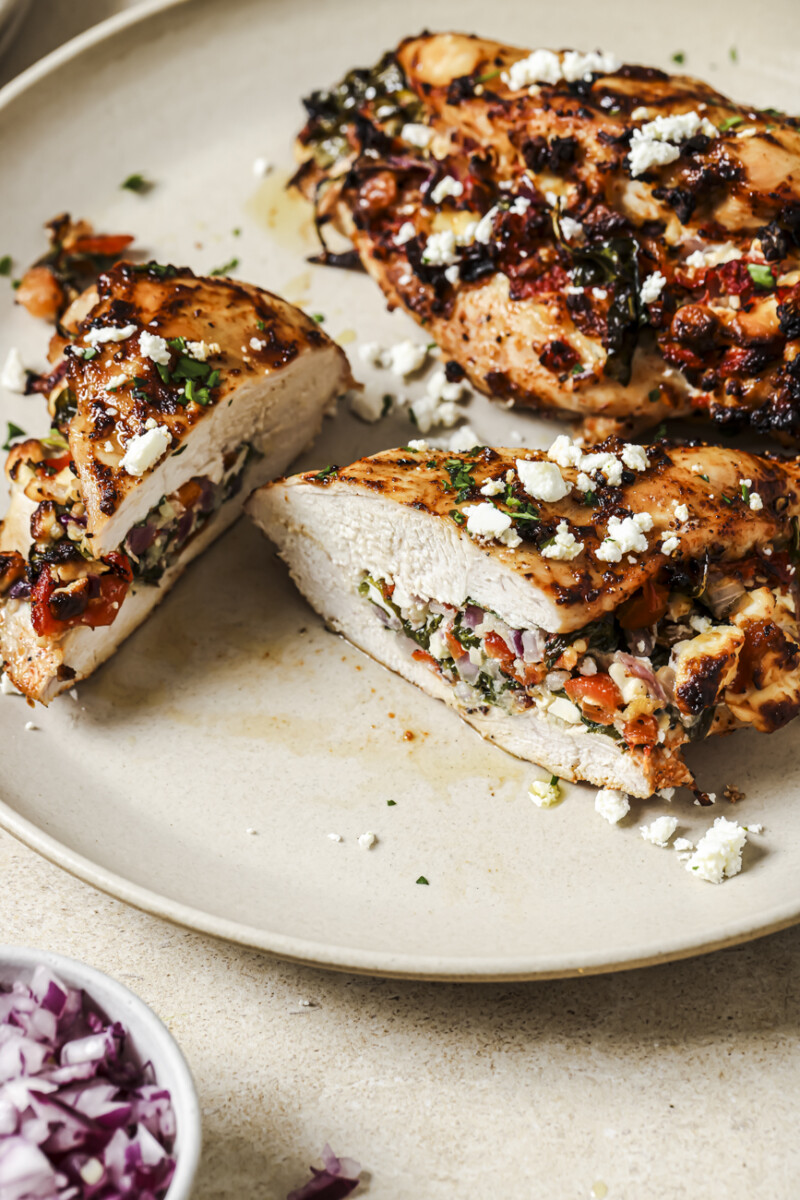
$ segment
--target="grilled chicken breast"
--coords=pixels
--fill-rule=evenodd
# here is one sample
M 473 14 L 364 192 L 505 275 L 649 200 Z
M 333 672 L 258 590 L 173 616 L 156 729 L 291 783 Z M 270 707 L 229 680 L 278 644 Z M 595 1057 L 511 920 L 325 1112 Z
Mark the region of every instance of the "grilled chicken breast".
M 189 562 L 239 515 L 248 492 L 283 470 L 318 431 L 324 411 L 351 380 L 345 355 L 309 318 L 276 296 L 230 279 L 207 279 L 168 266 L 117 264 L 70 307 L 51 346 L 54 371 L 37 385 L 48 392 L 53 422 L 52 436 L 12 446 L 6 467 L 12 494 L 10 509 L 0 529 L 0 657 L 11 680 L 30 698 L 44 702 L 89 673 L 144 619 Z
M 470 454 L 449 454 L 417 443 L 356 462 L 275 482 L 255 492 L 246 508 L 277 546 L 300 590 L 331 626 L 382 663 L 452 707 L 485 737 L 565 778 L 615 787 L 644 798 L 661 788 L 694 783 L 680 750 L 689 741 L 747 726 L 768 733 L 786 724 L 800 709 L 800 642 L 795 605 L 800 476 L 799 464 L 707 446 L 679 449 L 658 445 L 647 448 L 612 439 L 587 451 L 562 434 L 547 452 L 476 447 Z
M 297 141 L 302 164 L 294 183 L 315 205 L 319 226 L 331 221 L 352 240 L 361 262 L 382 288 L 391 307 L 403 306 L 477 388 L 495 397 L 553 414 L 590 417 L 593 430 L 652 425 L 666 417 L 696 413 L 727 426 L 752 428 L 797 443 L 800 435 L 800 121 L 734 103 L 697 79 L 617 62 L 612 54 L 520 50 L 460 34 L 435 34 L 407 39 L 372 70 L 354 70 L 337 86 L 306 99 L 309 118 Z

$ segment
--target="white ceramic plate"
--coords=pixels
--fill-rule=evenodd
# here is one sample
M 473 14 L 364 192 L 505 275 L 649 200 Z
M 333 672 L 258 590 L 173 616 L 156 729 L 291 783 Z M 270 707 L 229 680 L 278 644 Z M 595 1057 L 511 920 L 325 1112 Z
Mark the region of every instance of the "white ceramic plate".
M 593 791 L 574 787 L 560 808 L 541 812 L 526 797 L 528 782 L 542 773 L 483 742 L 453 715 L 333 637 L 298 598 L 265 541 L 244 521 L 189 572 L 154 617 L 92 681 L 33 715 L 18 698 L 1 698 L 1 823 L 27 843 L 95 885 L 169 919 L 288 957 L 369 972 L 455 978 L 529 977 L 608 969 L 690 954 L 791 923 L 799 917 L 800 812 L 795 727 L 769 738 L 739 735 L 692 753 L 703 785 L 718 791 L 729 781 L 748 793 L 738 815 L 766 826 L 738 878 L 716 888 L 685 873 L 673 852 L 645 844 L 636 826 L 664 809 L 663 801 L 640 804 L 624 827 L 611 828 L 593 812 Z M 367 278 L 305 265 L 312 244 L 280 192 L 280 173 L 257 185 L 250 166 L 258 154 L 288 166 L 303 95 L 359 63 L 369 64 L 404 34 L 428 26 L 480 29 L 525 44 L 603 46 L 628 59 L 667 65 L 670 51 L 685 50 L 688 66 L 744 100 L 792 107 L 798 48 L 772 31 L 791 26 L 794 0 L 773 1 L 760 33 L 732 0 L 703 6 L 683 0 L 671 6 L 670 39 L 632 3 L 579 0 L 568 9 L 508 2 L 490 15 L 476 0 L 398 6 L 305 0 L 200 0 L 122 18 L 66 47 L 4 91 L 0 104 L 2 251 L 22 265 L 42 249 L 41 223 L 62 209 L 91 217 L 102 231 L 131 231 L 157 257 L 205 270 L 238 256 L 240 275 L 325 314 L 330 333 L 388 342 L 419 333 L 401 314 L 390 315 Z M 407 424 L 366 426 L 342 413 L 304 462 L 343 462 L 410 437 Z M 484 440 L 505 441 L 515 429 L 532 445 L 547 445 L 553 431 L 529 416 L 510 416 L 476 398 L 469 419 Z M 31 365 L 42 364 L 46 330 L 13 306 L 0 280 L 1 353 L 18 344 Z M 45 429 L 39 400 L 3 396 L 1 414 L 31 431 Z M 713 816 L 676 797 L 681 833 L 696 836 Z M 119 182 L 138 170 L 158 184 L 146 198 L 121 191 Z M 365 853 L 356 839 L 370 829 L 379 845 Z

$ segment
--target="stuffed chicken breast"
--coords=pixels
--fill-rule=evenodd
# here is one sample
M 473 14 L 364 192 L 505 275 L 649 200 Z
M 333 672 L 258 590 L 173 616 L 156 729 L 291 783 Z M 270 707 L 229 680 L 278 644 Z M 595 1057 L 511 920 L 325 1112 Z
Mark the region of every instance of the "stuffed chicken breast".
M 800 130 L 797 118 L 734 103 L 697 79 L 619 62 L 613 54 L 521 50 L 479 38 L 447 33 L 408 38 L 371 70 L 353 70 L 339 85 L 307 98 L 308 119 L 297 144 L 303 162 L 294 182 L 314 204 L 321 230 L 330 221 L 351 239 L 361 263 L 382 288 L 391 307 L 400 306 L 421 323 L 457 369 L 488 395 L 550 413 L 593 418 L 593 429 L 652 425 L 669 416 L 694 414 L 797 442 L 800 432 Z
M 324 412 L 351 380 L 345 356 L 309 318 L 276 296 L 230 279 L 206 279 L 166 265 L 120 263 L 68 308 L 51 346 L 52 374 L 36 385 L 48 392 L 53 424 L 50 437 L 13 446 L 5 466 L 11 489 L 10 509 L 0 529 L 0 657 L 11 680 L 30 698 L 44 702 L 89 673 L 144 619 L 189 562 L 239 515 L 248 492 L 283 470 L 318 431 Z
M 644 798 L 658 789 L 694 782 L 680 752 L 686 743 L 747 726 L 768 734 L 789 722 L 800 709 L 800 662 L 795 573 L 800 492 L 798 464 L 712 447 L 641 447 L 613 439 L 587 450 L 561 435 L 547 453 L 479 447 L 467 454 L 448 454 L 417 442 L 352 464 L 284 479 L 262 488 L 248 502 L 248 511 L 278 548 L 300 590 L 331 626 L 382 663 L 452 707 L 485 737 L 565 778 L 617 788 Z

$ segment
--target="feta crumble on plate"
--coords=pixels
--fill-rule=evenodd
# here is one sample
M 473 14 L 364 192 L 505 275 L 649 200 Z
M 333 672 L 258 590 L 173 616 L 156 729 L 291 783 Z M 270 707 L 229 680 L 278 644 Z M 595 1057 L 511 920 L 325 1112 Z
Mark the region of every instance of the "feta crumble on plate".
M 626 816 L 630 809 L 630 803 L 627 794 L 617 789 L 603 788 L 598 791 L 595 798 L 595 811 L 607 821 L 612 824 L 616 824 Z

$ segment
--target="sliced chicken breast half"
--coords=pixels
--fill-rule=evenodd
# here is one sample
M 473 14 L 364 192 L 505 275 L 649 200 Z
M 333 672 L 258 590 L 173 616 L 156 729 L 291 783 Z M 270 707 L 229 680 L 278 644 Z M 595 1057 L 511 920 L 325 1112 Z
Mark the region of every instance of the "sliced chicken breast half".
M 258 490 L 248 502 L 248 512 L 277 546 L 301 592 L 332 627 L 383 664 L 448 704 L 490 741 L 565 778 L 614 787 L 644 798 L 661 788 L 694 782 L 680 754 L 684 743 L 749 725 L 768 733 L 792 719 L 800 707 L 800 647 L 795 611 L 795 534 L 800 506 L 797 464 L 711 447 L 640 447 L 614 439 L 586 450 L 562 435 L 547 452 L 477 447 L 468 454 L 448 454 L 418 442 L 353 464 L 281 480 Z
M 228 279 L 202 279 L 187 271 L 152 263 L 142 267 L 119 263 L 72 306 L 51 346 L 52 372 L 40 385 L 51 393 L 52 436 L 13 447 L 6 468 L 12 495 L 10 510 L 0 529 L 0 656 L 11 679 L 30 698 L 44 702 L 93 671 L 148 614 L 192 559 L 237 518 L 250 491 L 281 472 L 318 432 L 325 412 L 351 381 L 346 356 L 311 320 L 277 296 Z

